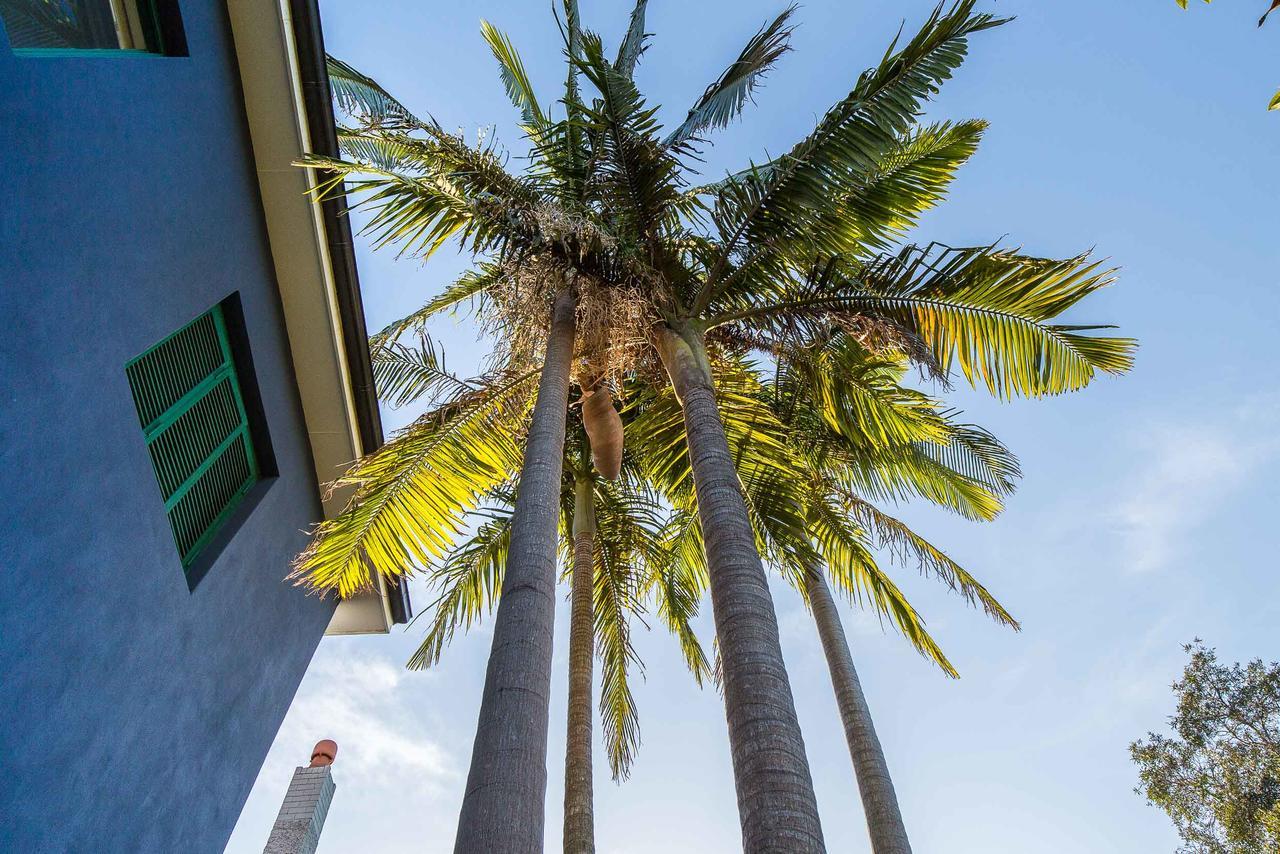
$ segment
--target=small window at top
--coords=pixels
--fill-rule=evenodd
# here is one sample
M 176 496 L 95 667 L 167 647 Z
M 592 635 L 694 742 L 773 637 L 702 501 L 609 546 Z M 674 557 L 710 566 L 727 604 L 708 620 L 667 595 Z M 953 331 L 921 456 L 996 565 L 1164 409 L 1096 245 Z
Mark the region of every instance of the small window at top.
M 21 52 L 85 50 L 118 50 L 160 53 L 183 53 L 185 46 L 169 43 L 181 39 L 181 28 L 176 19 L 176 6 L 165 0 L 0 0 L 0 11 L 12 48 Z

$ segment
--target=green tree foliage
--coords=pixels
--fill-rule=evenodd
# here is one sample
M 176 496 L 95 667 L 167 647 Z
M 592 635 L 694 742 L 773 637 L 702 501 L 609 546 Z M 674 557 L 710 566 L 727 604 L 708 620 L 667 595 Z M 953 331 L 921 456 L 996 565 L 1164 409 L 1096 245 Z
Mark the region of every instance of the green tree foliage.
M 1215 651 L 1198 640 L 1183 648 L 1192 655 L 1181 679 L 1172 686 L 1178 699 L 1177 712 L 1169 720 L 1173 736 L 1152 733 L 1129 746 L 1140 773 L 1142 784 L 1136 791 L 1169 814 L 1184 842 L 1180 850 L 1184 854 L 1258 854 L 1280 850 L 1280 663 L 1265 665 L 1262 660 L 1228 666 L 1219 663 Z
M 565 0 L 560 25 L 568 68 L 562 98 L 540 98 L 510 38 L 490 25 L 483 32 L 519 121 L 528 157 L 514 160 L 493 141 L 476 145 L 413 113 L 368 77 L 336 60 L 329 65 L 333 91 L 349 120 L 338 132 L 343 158 L 303 158 L 318 175 L 317 198 L 346 193 L 368 214 L 365 232 L 379 245 L 424 259 L 448 243 L 476 256 L 475 268 L 377 337 L 390 346 L 438 312 L 468 304 L 497 345 L 483 383 L 440 382 L 447 400 L 341 479 L 353 492 L 348 511 L 322 525 L 295 567 L 300 582 L 346 596 L 369 586 L 375 573 L 396 578 L 445 561 L 468 514 L 506 483 L 521 460 L 561 460 L 563 447 L 522 454 L 523 438 L 501 425 L 551 422 L 527 415 L 552 338 L 549 307 L 573 300 L 576 347 L 569 381 L 584 391 L 605 386 L 632 412 L 624 443 L 643 463 L 643 478 L 679 516 L 668 545 L 688 579 L 705 580 L 713 606 L 745 850 L 821 851 L 821 830 L 762 560 L 807 579 L 824 563 L 838 590 L 870 601 L 925 653 L 950 670 L 899 592 L 866 556 L 876 541 L 894 547 L 1006 624 L 1013 620 L 942 553 L 869 504 L 916 494 L 979 520 L 995 515 L 1012 468 L 989 435 L 947 422 L 935 401 L 896 387 L 911 365 L 943 384 L 956 376 L 1001 398 L 1060 395 L 1129 369 L 1136 342 L 1067 316 L 1114 277 L 1091 257 L 1045 258 L 997 245 L 955 247 L 909 240 L 920 215 L 941 202 L 955 173 L 975 151 L 986 124 L 977 120 L 923 125 L 926 104 L 963 63 L 972 37 L 1005 22 L 964 0 L 938 6 L 914 35 L 903 34 L 784 155 L 749 162 L 712 184 L 694 184 L 712 137 L 732 124 L 788 47 L 793 6 L 764 24 L 670 130 L 631 76 L 646 49 L 643 0 L 637 2 L 613 62 L 600 34 L 581 28 L 576 0 Z M 492 658 L 487 685 L 459 838 L 460 850 L 527 850 L 540 841 L 546 692 L 519 686 L 525 664 Z M 551 635 L 551 609 L 515 623 L 530 646 Z M 521 705 L 522 735 L 499 730 L 499 704 Z M 510 596 L 504 592 L 495 621 L 495 657 L 515 647 L 497 641 Z M 398 353 L 384 373 L 405 372 L 413 354 Z M 789 437 L 808 433 L 821 440 L 794 448 Z M 532 590 L 508 569 L 504 586 Z M 549 645 L 540 644 L 538 666 L 550 667 Z M 812 431 L 791 428 L 793 414 L 812 424 Z M 550 588 L 549 572 L 539 565 L 539 589 Z M 783 373 L 777 386 L 766 379 L 770 366 Z M 513 537 L 507 559 L 525 554 Z

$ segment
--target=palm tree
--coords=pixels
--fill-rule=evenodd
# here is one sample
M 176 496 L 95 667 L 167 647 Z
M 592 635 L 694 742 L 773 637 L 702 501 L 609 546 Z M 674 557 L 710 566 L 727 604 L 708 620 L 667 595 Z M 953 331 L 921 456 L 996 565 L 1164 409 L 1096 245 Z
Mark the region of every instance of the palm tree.
M 567 0 L 564 28 L 569 66 L 565 120 L 552 121 L 540 106 L 511 42 L 491 28 L 485 30 L 532 150 L 531 171 L 518 179 L 506 172 L 491 148 L 475 148 L 410 114 L 371 81 L 341 66 L 337 93 L 364 110 L 366 121 L 342 134 L 349 160 L 308 159 L 307 164 L 332 171 L 325 191 L 363 193 L 373 212 L 368 228 L 380 241 L 425 254 L 453 235 L 467 248 L 496 256 L 430 302 L 417 319 L 479 294 L 486 318 L 506 318 L 513 346 L 536 351 L 532 306 L 548 305 L 569 280 L 577 305 L 580 385 L 592 389 L 603 374 L 667 377 L 680 404 L 705 546 L 745 850 L 815 851 L 824 848 L 812 786 L 778 639 L 776 619 L 747 504 L 729 448 L 711 367 L 717 349 L 775 351 L 835 327 L 857 332 L 880 351 L 903 353 L 942 379 L 957 365 L 966 379 L 1001 396 L 1056 394 L 1085 387 L 1099 371 L 1121 373 L 1131 362 L 1132 342 L 1098 333 L 1102 327 L 1057 324 L 1052 321 L 1113 278 L 1088 258 L 1042 259 L 993 246 L 966 248 L 899 243 L 921 212 L 939 202 L 952 175 L 974 150 L 984 127 L 980 121 L 919 127 L 921 106 L 961 64 L 971 35 L 1002 23 L 965 0 L 935 11 L 912 39 L 889 50 L 789 153 L 691 190 L 685 175 L 706 135 L 737 117 L 766 71 L 788 50 L 790 8 L 760 30 L 671 133 L 664 133 L 630 76 L 645 45 L 644 2 L 638 2 L 615 61 L 606 60 L 600 38 L 579 28 L 575 2 Z M 545 749 L 545 668 L 531 682 L 510 671 L 505 628 L 486 684 L 526 686 L 511 711 L 522 746 L 503 753 L 495 737 L 502 691 L 487 689 L 458 846 L 531 850 L 541 832 L 538 752 Z M 546 655 L 550 613 L 541 597 L 538 608 L 520 609 L 522 653 Z M 549 563 L 540 561 L 535 570 L 549 597 Z M 590 103 L 580 94 L 578 74 L 595 90 Z M 371 559 L 375 571 L 400 571 Z M 558 412 L 566 400 L 553 383 Z
M 630 641 L 629 617 L 644 610 L 642 600 L 652 598 L 669 627 L 677 635 L 698 683 L 710 668 L 689 624 L 697 612 L 698 590 L 681 577 L 663 578 L 665 554 L 659 535 L 662 511 L 637 478 L 634 460 L 593 459 L 584 415 L 571 420 L 565 442 L 564 473 L 559 498 L 562 551 L 571 588 L 568 725 L 565 773 L 564 851 L 579 853 L 594 850 L 592 783 L 592 698 L 596 644 L 603 665 L 600 710 L 610 769 L 616 781 L 628 776 L 638 743 L 638 719 L 628 677 L 630 667 L 639 665 Z M 470 413 L 466 404 L 488 393 L 495 406 L 484 421 L 485 431 L 515 437 L 528 413 L 527 402 L 502 406 L 509 384 L 498 381 L 499 371 L 466 382 L 446 368 L 442 351 L 426 336 L 408 342 L 379 339 L 371 355 L 381 398 L 396 407 L 422 401 L 428 410 L 382 452 L 397 472 L 420 466 L 433 470 L 463 470 L 476 447 L 467 443 L 471 434 L 451 428 Z M 497 606 L 512 540 L 513 502 L 510 486 L 517 473 L 514 468 L 483 494 L 460 521 L 475 532 L 440 560 L 428 577 L 438 592 L 427 633 L 408 666 L 418 670 L 435 665 L 459 628 L 466 630 Z M 361 462 L 346 479 L 360 486 L 396 479 L 385 463 L 378 463 L 368 481 Z M 426 529 L 425 536 L 431 536 L 432 516 L 408 518 L 405 524 Z M 605 390 L 598 388 L 582 402 L 582 409 Z M 425 437 L 436 439 L 422 457 Z M 498 459 L 512 459 L 510 451 L 493 455 Z
M 1003 23 L 961 0 L 945 11 L 939 7 L 913 39 L 888 53 L 788 154 L 687 193 L 681 190 L 682 157 L 695 139 L 733 119 L 760 77 L 786 49 L 790 9 L 759 32 L 728 71 L 706 91 L 677 130 L 665 136 L 626 72 L 630 63 L 605 61 L 598 37 L 583 36 L 581 67 L 599 94 L 585 114 L 609 221 L 637 239 L 637 254 L 654 269 L 647 282 L 651 340 L 681 404 L 710 577 L 711 598 L 724 670 L 725 698 L 746 850 L 820 850 L 823 844 L 803 746 L 778 641 L 776 616 L 717 401 L 710 348 L 738 346 L 768 352 L 833 326 L 859 330 L 884 348 L 905 352 L 943 378 L 957 362 L 965 377 L 1001 396 L 1055 394 L 1082 388 L 1100 371 L 1122 372 L 1129 366 L 1132 342 L 1096 334 L 1099 327 L 1052 324 L 1054 318 L 1112 280 L 1109 273 L 1083 257 L 1057 261 L 990 247 L 957 249 L 936 245 L 891 247 L 922 210 L 936 203 L 953 171 L 975 148 L 982 123 L 915 128 L 921 104 L 961 64 L 970 35 Z M 689 194 L 706 200 L 710 233 L 678 215 Z
M 551 181 L 510 176 L 493 150 L 471 147 L 430 120 L 419 119 L 370 79 L 337 61 L 329 63 L 334 93 L 359 124 L 338 134 L 348 156 L 367 157 L 360 167 L 372 177 L 343 186 L 351 164 L 309 156 L 303 164 L 326 172 L 316 195 L 368 189 L 377 208 L 371 223 L 382 245 L 397 243 L 405 250 L 429 257 L 452 235 L 473 252 L 490 256 L 489 277 L 505 276 L 518 281 L 513 296 L 524 301 L 506 315 L 522 321 L 506 339 L 513 364 L 529 364 L 542 352 L 542 365 L 518 480 L 504 583 L 507 594 L 500 599 L 456 845 L 457 851 L 535 851 L 541 848 L 554 602 L 557 515 L 569 388 L 575 348 L 578 276 L 597 274 L 604 233 L 574 212 L 583 177 L 576 147 L 572 105 L 565 120 L 553 126 L 539 113 L 546 168 L 558 170 Z M 376 500 L 364 495 L 364 532 L 380 527 L 383 516 L 427 511 L 446 523 L 413 555 L 386 541 L 369 550 L 362 536 L 329 536 L 330 528 L 300 557 L 296 571 L 310 584 L 346 595 L 368 584 L 370 569 L 395 576 L 440 547 L 439 533 L 477 495 L 475 478 L 461 474 L 452 493 L 425 494 L 411 475 L 380 487 Z M 486 31 L 496 54 L 505 42 L 497 31 Z
M 714 365 L 727 435 L 761 545 L 771 564 L 802 592 L 810 606 L 829 667 L 876 853 L 911 850 L 889 773 L 826 578 L 828 573 L 844 593 L 888 619 L 951 677 L 955 671 L 899 589 L 877 564 L 872 549 L 877 547 L 943 581 L 998 622 L 1018 628 L 1010 614 L 970 574 L 910 528 L 861 497 L 866 494 L 891 502 L 918 495 L 971 519 L 993 519 L 1019 474 L 1017 460 L 985 430 L 960 423 L 933 398 L 900 385 L 906 365 L 902 359 L 873 355 L 851 336 L 838 333 L 822 344 L 780 355 L 772 381 L 745 363 L 720 358 Z M 640 445 L 636 451 L 663 494 L 679 510 L 669 538 L 672 553 L 690 565 L 676 572 L 704 578 L 696 517 L 689 509 L 689 458 L 670 437 L 680 429 L 679 409 L 669 392 L 658 391 L 633 403 L 642 413 L 631 428 Z
M 961 568 L 909 529 L 842 487 L 852 471 L 861 491 L 888 499 L 920 494 L 972 518 L 994 517 L 1017 472 L 1016 461 L 989 435 L 945 416 L 936 400 L 902 387 L 903 360 L 873 355 L 847 336 L 837 336 L 781 361 L 773 382 L 763 382 L 743 363 L 723 357 L 716 365 L 734 458 L 754 461 L 743 476 L 756 525 L 775 546 L 765 550 L 809 599 L 832 673 L 876 851 L 888 850 L 885 833 L 895 830 L 906 843 L 888 772 L 823 571 L 827 567 L 841 588 L 889 618 L 950 676 L 956 674 L 907 601 L 871 555 L 873 535 L 978 602 L 999 621 L 1016 626 L 1003 607 Z M 590 767 L 593 610 L 606 617 L 599 624 L 606 668 L 601 710 L 614 778 L 625 777 L 635 745 L 636 719 L 626 676 L 630 652 L 624 615 L 653 591 L 660 613 L 681 615 L 671 627 L 693 651 L 688 660 L 696 678 L 706 673 L 706 660 L 688 625 L 707 580 L 686 455 L 681 451 L 679 406 L 668 388 L 630 390 L 631 414 L 641 410 L 623 479 L 612 488 L 591 464 L 583 423 L 575 420 L 566 440 L 562 541 L 573 544 L 565 561 L 571 568 L 570 686 L 565 795 L 565 851 L 593 850 Z M 510 537 L 510 492 L 504 485 L 493 490 L 490 504 L 472 515 L 483 522 L 472 537 L 452 551 L 433 577 L 440 589 L 428 634 L 410 666 L 432 666 L 459 626 L 467 627 L 493 608 Z M 383 398 L 397 407 L 427 395 L 434 410 L 448 410 L 449 398 L 477 388 L 446 371 L 441 355 L 425 336 L 412 345 L 385 341 L 374 349 L 374 365 Z M 665 495 L 679 511 L 659 542 L 656 504 L 633 484 L 651 472 L 661 478 Z M 604 500 L 604 540 L 596 551 L 596 496 Z M 518 433 L 519 411 L 501 432 Z M 449 417 L 444 413 L 422 419 L 432 425 Z M 805 550 L 813 536 L 822 552 Z M 593 609 L 592 586 L 602 607 Z
M 954 561 L 909 528 L 862 497 L 869 494 L 892 499 L 884 487 L 892 483 L 971 519 L 989 520 L 999 513 L 1019 474 L 1018 462 L 998 441 L 977 426 L 958 424 L 927 396 L 900 388 L 906 366 L 899 360 L 874 357 L 846 335 L 839 335 L 783 360 L 768 398 L 772 411 L 785 423 L 791 447 L 801 456 L 808 471 L 810 529 L 828 566 L 854 543 L 876 544 L 900 559 L 906 558 L 960 592 L 999 623 L 1018 629 L 1018 624 L 1003 606 Z M 798 573 L 824 650 L 862 798 L 873 850 L 879 854 L 909 854 L 911 848 L 889 771 L 822 566 L 810 561 Z M 944 657 L 933 656 L 949 675 L 957 675 Z M 830 394 L 833 383 L 845 384 L 845 394 Z M 861 481 L 854 490 L 850 472 Z

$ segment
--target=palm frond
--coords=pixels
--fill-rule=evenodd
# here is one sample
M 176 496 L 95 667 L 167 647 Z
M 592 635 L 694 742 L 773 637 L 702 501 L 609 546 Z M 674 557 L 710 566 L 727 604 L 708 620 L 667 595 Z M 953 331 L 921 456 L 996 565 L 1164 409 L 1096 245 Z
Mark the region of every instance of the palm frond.
M 475 252 L 497 250 L 512 241 L 528 241 L 532 227 L 507 213 L 523 202 L 526 188 L 508 174 L 509 181 L 492 182 L 476 172 L 453 169 L 429 174 L 402 173 L 359 162 L 309 155 L 296 164 L 319 171 L 324 175 L 312 193 L 318 200 L 343 195 L 353 198 L 352 207 L 369 211 L 369 219 L 361 232 L 370 236 L 376 249 L 397 245 L 399 254 L 427 258 L 452 237 L 458 237 L 463 247 Z
M 886 502 L 900 502 L 919 497 L 972 521 L 989 521 L 999 515 L 1004 506 L 1003 496 L 984 482 L 952 469 L 941 459 L 936 446 L 924 442 L 884 449 L 872 448 L 854 443 L 832 444 L 826 447 L 826 471 L 834 490 L 845 496 L 859 496 Z
M 601 40 L 593 33 L 584 33 L 581 42 L 582 57 L 579 66 L 600 97 L 582 110 L 592 151 L 593 175 L 593 196 L 599 199 L 616 232 L 649 239 L 662 227 L 676 224 L 680 197 L 679 162 L 655 139 L 659 126 L 655 118 L 656 109 L 647 106 L 632 81 L 617 70 L 604 58 Z
M 922 573 L 936 578 L 958 593 L 971 605 L 980 605 L 984 612 L 997 622 L 1018 630 L 1020 626 L 999 601 L 965 569 L 902 522 L 864 501 L 855 501 L 849 508 L 852 516 L 863 529 L 876 535 L 878 548 L 889 550 L 896 560 L 905 563 L 914 562 Z
M 354 128 L 339 126 L 336 131 L 341 154 L 348 160 L 366 163 L 378 169 L 389 171 L 424 172 L 429 167 L 422 162 L 430 159 L 429 145 L 423 141 L 401 133 L 388 133 L 378 129 Z
M 370 347 L 374 348 L 396 340 L 409 331 L 422 332 L 429 319 L 445 311 L 455 310 L 465 301 L 481 299 L 487 290 L 499 284 L 505 274 L 499 264 L 481 263 L 475 268 L 466 272 L 418 310 L 389 324 L 370 338 Z
M 501 589 L 510 542 L 510 513 L 478 511 L 475 515 L 487 519 L 466 542 L 454 549 L 432 575 L 432 583 L 439 591 L 437 598 L 423 613 L 432 613 L 432 619 L 423 641 L 407 663 L 408 669 L 419 670 L 435 666 L 457 631 L 467 631 L 495 609 Z
M 921 443 L 915 447 L 925 457 L 970 480 L 981 484 L 994 495 L 1007 496 L 1013 493 L 1022 474 L 1019 460 L 996 436 L 978 425 L 956 423 L 948 417 L 948 433 L 944 442 L 936 443 Z
M 601 664 L 601 694 L 599 704 L 604 741 L 614 779 L 620 781 L 628 776 L 639 742 L 638 714 L 629 681 L 631 670 L 643 667 L 631 642 L 630 619 L 644 610 L 639 596 L 644 566 L 654 551 L 658 531 L 657 508 L 641 495 L 601 483 L 596 492 L 597 525 L 595 543 L 595 574 L 594 595 L 596 651 Z
M 299 584 L 347 597 L 370 587 L 374 573 L 393 578 L 413 574 L 447 553 L 466 513 L 521 464 L 520 428 L 537 386 L 537 372 L 506 376 L 477 390 L 462 394 L 424 415 L 373 454 L 366 456 L 335 482 L 334 488 L 355 490 L 344 512 L 316 526 L 310 545 L 295 560 L 291 577 Z
M 367 123 L 424 128 L 436 126 L 434 120 L 422 121 L 374 80 L 343 61 L 328 54 L 326 58 L 326 68 L 332 93 L 340 108 L 354 117 Z
M 944 122 L 913 129 L 878 153 L 866 172 L 842 181 L 846 192 L 810 214 L 807 233 L 797 241 L 786 241 L 777 236 L 774 245 L 789 257 L 807 257 L 813 245 L 807 234 L 814 231 L 821 232 L 823 247 L 850 254 L 884 250 L 918 223 L 921 215 L 941 202 L 957 172 L 976 152 L 987 123 L 978 119 L 954 124 Z
M 371 349 L 372 368 L 379 399 L 396 408 L 427 398 L 427 406 L 433 407 L 439 403 L 442 394 L 446 399 L 476 391 L 475 386 L 459 378 L 446 367 L 443 349 L 426 335 L 420 335 L 416 343 L 408 344 L 392 341 Z
M 583 105 L 579 85 L 579 65 L 582 53 L 582 33 L 578 0 L 563 0 L 565 19 L 563 29 L 564 50 L 567 61 L 567 66 L 564 102 L 566 115 L 556 147 L 559 158 L 564 162 L 558 171 L 563 184 L 559 193 L 568 202 L 578 206 L 585 201 L 586 183 L 586 160 L 581 123 Z
M 629 79 L 634 76 L 634 71 L 640 57 L 646 49 L 645 17 L 648 0 L 637 0 L 630 17 L 627 31 L 620 45 L 614 65 L 618 72 Z
M 704 650 L 692 627 L 693 620 L 697 617 L 701 600 L 709 584 L 704 557 L 700 525 L 695 509 L 681 509 L 673 513 L 661 532 L 662 552 L 664 557 L 653 560 L 644 592 L 656 600 L 658 614 L 678 640 L 685 661 L 699 688 L 711 675 L 711 666 Z
M 740 114 L 767 72 L 790 49 L 789 40 L 794 28 L 788 23 L 797 6 L 793 4 L 764 26 L 750 39 L 737 58 L 704 92 L 683 121 L 663 142 L 667 147 L 677 146 L 690 141 L 709 129 L 726 127 Z
M 876 172 L 881 161 L 918 118 L 923 101 L 932 96 L 964 60 L 970 35 L 1005 23 L 1001 18 L 973 12 L 975 0 L 958 0 L 946 13 L 940 5 L 908 44 L 896 53 L 892 44 L 880 65 L 865 72 L 847 97 L 832 107 L 809 135 L 784 156 L 762 166 L 755 166 L 720 186 L 715 220 L 723 239 L 723 252 L 712 268 L 698 307 L 708 304 L 728 266 L 744 242 L 763 247 L 782 237 L 805 246 L 807 255 L 833 255 L 843 250 L 843 240 L 825 241 L 825 235 L 811 228 L 813 221 L 847 198 L 851 191 Z
M 950 429 L 935 400 L 928 395 L 900 384 L 906 371 L 906 359 L 894 353 L 873 353 L 851 335 L 839 334 L 819 346 L 790 350 L 779 364 L 779 378 L 773 389 L 778 398 L 775 405 L 784 413 L 792 413 L 799 407 L 811 407 L 829 429 L 855 442 L 885 448 L 914 443 L 938 443 L 948 439 Z
M 740 248 L 739 241 L 746 236 L 756 243 L 767 242 L 781 234 L 803 235 L 811 215 L 845 196 L 846 184 L 876 172 L 878 162 L 918 117 L 922 102 L 932 96 L 964 60 L 970 36 L 1005 22 L 988 14 L 973 14 L 975 0 L 957 0 L 946 13 L 940 4 L 911 41 L 895 53 L 896 40 L 877 67 L 865 71 L 847 97 L 829 109 L 812 133 L 781 158 L 742 174 L 742 180 L 725 184 L 718 202 L 717 221 L 724 237 L 724 262 Z
M 499 65 L 499 73 L 506 92 L 515 107 L 520 111 L 523 124 L 527 132 L 533 135 L 548 124 L 548 120 L 539 104 L 523 63 L 514 45 L 504 33 L 487 21 L 481 20 L 482 34 Z
M 923 656 L 933 661 L 949 676 L 958 679 L 958 673 L 925 627 L 924 621 L 890 577 L 881 569 L 858 530 L 852 526 L 839 510 L 823 499 L 812 501 L 810 522 L 812 532 L 828 572 L 835 585 L 851 602 L 870 608 L 880 617 L 889 619 L 896 629 L 908 639 Z
M 1113 271 L 1084 256 L 1061 260 L 1039 258 L 996 247 L 954 248 L 931 244 L 925 247 L 909 246 L 866 264 L 834 263 L 821 268 L 821 274 L 793 287 L 790 293 L 750 309 L 713 317 L 709 325 L 738 322 L 765 334 L 791 335 L 798 320 L 807 317 L 821 327 L 835 318 L 879 317 L 889 320 L 919 339 L 945 376 L 956 362 L 967 381 L 1003 398 L 1018 396 L 1039 397 L 1080 390 L 1101 372 L 1117 374 L 1130 370 L 1136 345 L 1133 339 L 1096 334 L 1111 326 L 1054 324 L 1049 321 L 1115 280 Z
M 1130 370 L 1135 346 L 1132 339 L 1092 334 L 1112 327 L 1051 324 L 1047 322 L 1114 281 L 1114 271 L 1084 256 L 1062 260 L 1038 258 L 992 247 L 953 249 L 935 244 L 924 248 L 908 247 L 869 265 L 860 277 L 870 288 L 847 304 L 892 317 L 918 333 L 946 371 L 955 360 L 969 383 L 984 384 L 992 394 L 1002 397 L 1022 396 L 1037 397 L 1074 391 L 1088 385 L 1099 371 L 1116 374 Z

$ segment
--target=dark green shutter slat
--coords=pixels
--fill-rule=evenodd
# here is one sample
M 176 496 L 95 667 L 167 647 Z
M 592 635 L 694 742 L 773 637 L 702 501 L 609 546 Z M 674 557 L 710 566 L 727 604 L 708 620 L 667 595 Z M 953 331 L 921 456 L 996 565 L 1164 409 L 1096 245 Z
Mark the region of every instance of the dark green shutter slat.
M 126 371 L 175 540 L 184 565 L 191 562 L 259 477 L 241 392 L 220 307 L 216 307 L 127 364 Z
M 241 427 L 243 423 L 235 403 L 231 377 L 225 377 L 212 388 L 209 393 L 198 399 L 153 440 L 149 446 L 160 484 L 165 495 L 172 496 L 205 459 L 215 451 L 224 441 Z
M 216 457 L 190 489 L 181 496 L 170 512 L 175 539 L 181 553 L 194 555 L 216 531 L 218 525 L 234 508 L 235 504 L 256 480 L 251 469 L 244 434 L 238 434 L 224 452 Z
M 127 369 L 141 420 L 145 427 L 155 421 L 220 367 L 230 363 L 219 336 L 220 313 L 215 317 L 216 310 L 201 317 L 130 363 Z

